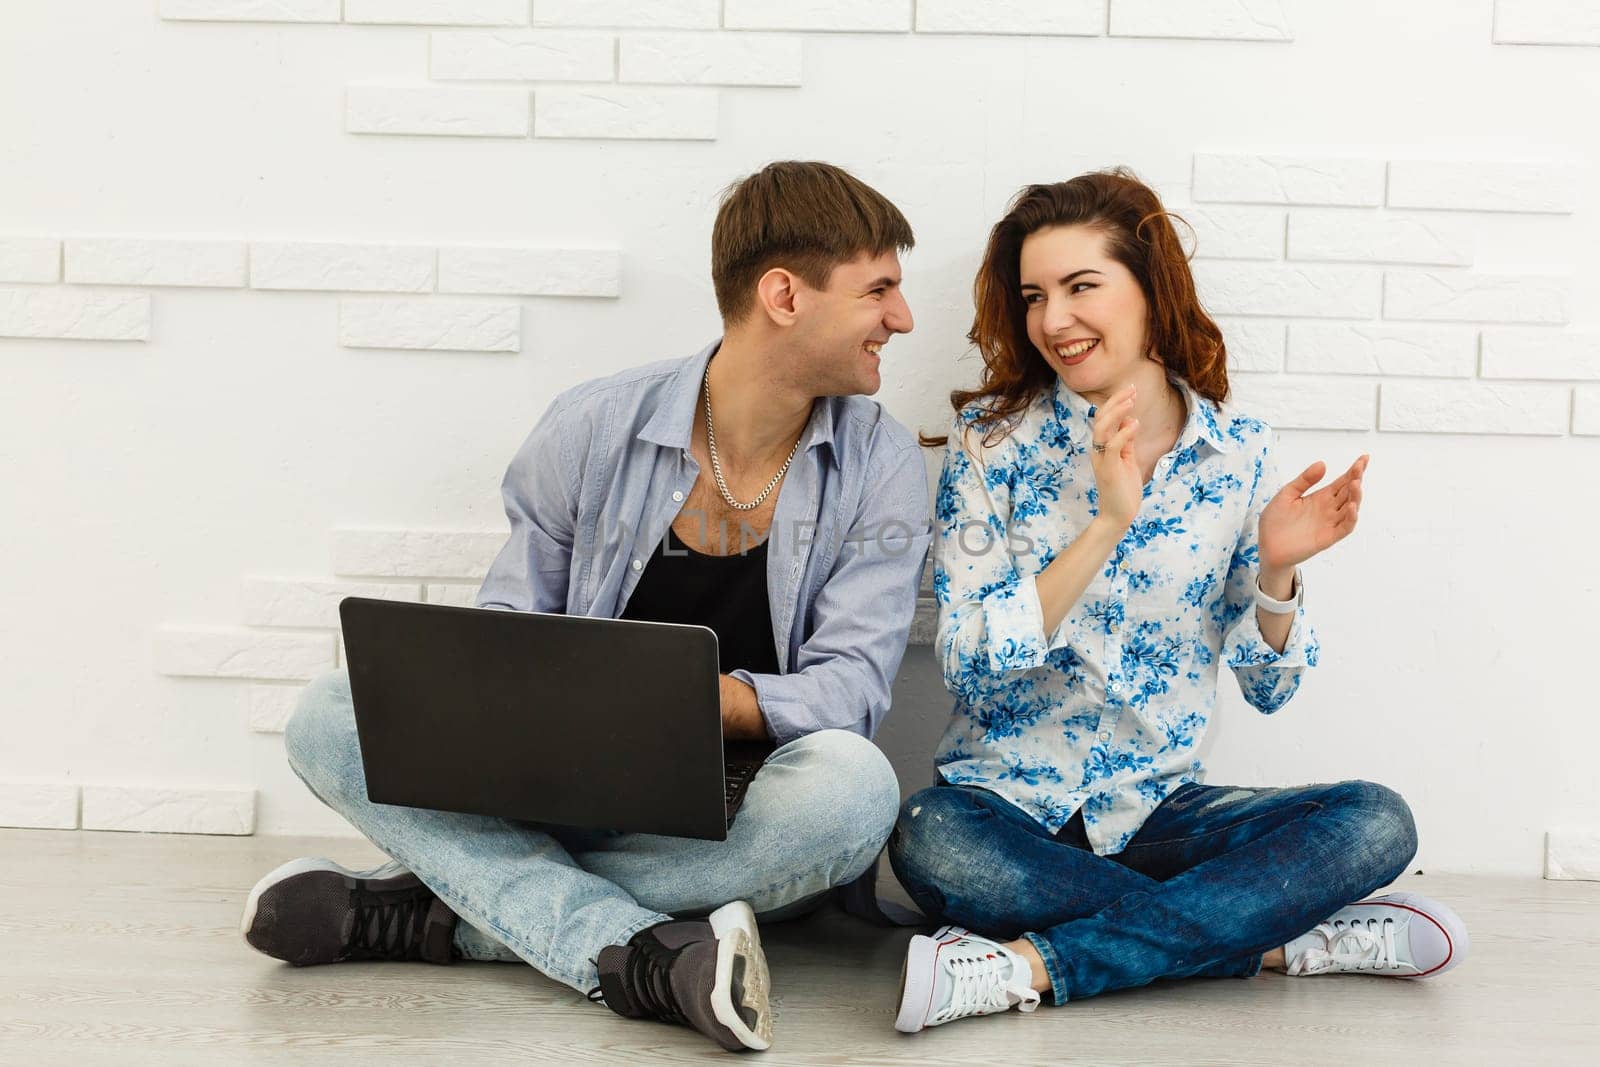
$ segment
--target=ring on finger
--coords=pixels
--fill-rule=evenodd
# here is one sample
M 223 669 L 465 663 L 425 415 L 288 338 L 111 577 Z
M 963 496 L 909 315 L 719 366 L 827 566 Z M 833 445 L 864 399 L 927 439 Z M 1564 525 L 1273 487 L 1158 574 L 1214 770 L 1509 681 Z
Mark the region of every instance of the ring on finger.
M 1105 444 L 1098 442 L 1092 442 L 1092 447 L 1097 454 L 1104 454 L 1107 446 Z

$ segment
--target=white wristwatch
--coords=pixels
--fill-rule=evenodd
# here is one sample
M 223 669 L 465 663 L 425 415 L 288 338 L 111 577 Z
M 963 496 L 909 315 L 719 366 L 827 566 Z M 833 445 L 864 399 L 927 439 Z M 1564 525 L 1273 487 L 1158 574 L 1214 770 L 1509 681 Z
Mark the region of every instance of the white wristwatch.
M 1289 600 L 1279 601 L 1267 595 L 1260 587 L 1259 576 L 1255 585 L 1254 595 L 1256 606 L 1271 614 L 1293 614 L 1298 610 L 1303 599 L 1303 589 L 1300 570 L 1297 566 L 1293 575 L 1291 596 Z

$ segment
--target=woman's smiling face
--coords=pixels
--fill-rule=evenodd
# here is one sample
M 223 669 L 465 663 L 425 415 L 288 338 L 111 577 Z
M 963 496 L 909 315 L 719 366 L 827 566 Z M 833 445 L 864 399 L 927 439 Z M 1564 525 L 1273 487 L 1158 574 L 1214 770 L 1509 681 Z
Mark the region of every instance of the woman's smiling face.
M 1027 235 L 1020 249 L 1020 294 L 1026 307 L 1027 334 L 1037 351 L 1070 389 L 1079 394 L 1106 393 L 1130 379 L 1141 361 L 1147 358 L 1148 305 L 1141 287 L 1131 272 L 1107 253 L 1105 232 L 1085 225 L 1052 226 Z

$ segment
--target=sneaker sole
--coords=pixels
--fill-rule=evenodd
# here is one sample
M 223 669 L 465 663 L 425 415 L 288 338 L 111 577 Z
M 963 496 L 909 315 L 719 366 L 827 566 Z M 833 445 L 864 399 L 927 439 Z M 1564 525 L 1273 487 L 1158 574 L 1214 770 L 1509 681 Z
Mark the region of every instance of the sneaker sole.
M 710 998 L 714 1016 L 747 1048 L 761 1050 L 769 1049 L 772 1038 L 772 1018 L 770 1006 L 770 974 L 761 945 L 753 911 L 745 901 L 735 901 L 716 910 L 708 918 L 717 942 L 716 981 Z
M 360 872 L 352 871 L 328 859 L 316 857 L 302 857 L 282 864 L 261 878 L 253 887 L 247 897 L 240 924 L 240 934 L 254 951 L 261 951 L 251 940 L 251 934 L 255 921 L 261 897 L 267 890 L 292 877 L 310 873 L 328 873 L 347 879 L 354 878 L 381 877 L 380 873 L 391 866 L 404 870 L 397 862 L 393 861 L 370 872 Z
M 1406 892 L 1396 892 L 1359 902 L 1363 903 L 1386 902 L 1402 906 L 1439 927 L 1444 933 L 1450 945 L 1450 952 L 1444 962 L 1426 972 L 1414 975 L 1399 975 L 1394 977 L 1413 979 L 1436 977 L 1459 965 L 1466 957 L 1470 942 L 1464 922 L 1452 909 L 1421 894 Z

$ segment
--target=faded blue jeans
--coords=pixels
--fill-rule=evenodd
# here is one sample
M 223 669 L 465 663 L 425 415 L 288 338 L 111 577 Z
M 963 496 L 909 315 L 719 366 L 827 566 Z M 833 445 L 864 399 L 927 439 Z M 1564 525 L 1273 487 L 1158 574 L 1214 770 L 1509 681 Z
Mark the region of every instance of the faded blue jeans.
M 290 765 L 316 796 L 344 817 L 381 850 L 410 869 L 458 915 L 454 948 L 466 959 L 521 961 L 584 993 L 599 985 L 594 960 L 606 945 L 623 944 L 637 931 L 671 918 L 705 914 L 736 898 L 750 902 L 759 919 L 772 920 L 802 913 L 820 902 L 830 889 L 852 881 L 875 860 L 894 823 L 899 797 L 897 779 L 885 756 L 867 739 L 838 729 L 815 732 L 778 747 L 755 777 L 725 841 L 560 828 L 495 817 L 372 803 L 368 800 L 346 671 L 322 675 L 308 686 L 286 728 L 285 745 Z
M 1339 909 L 1398 878 L 1416 853 L 1416 832 L 1410 810 L 1398 794 L 1378 784 L 1353 782 L 1267 790 L 1185 783 L 1156 808 L 1122 853 L 1097 857 L 1087 843 L 1080 812 L 1055 836 L 1001 796 L 977 787 L 941 785 L 921 791 L 906 801 L 889 846 L 890 861 L 902 884 L 926 913 L 1003 941 L 1026 936 L 1044 960 L 1055 1004 L 1165 978 L 1251 976 L 1259 972 L 1262 954 L 1287 943 Z

